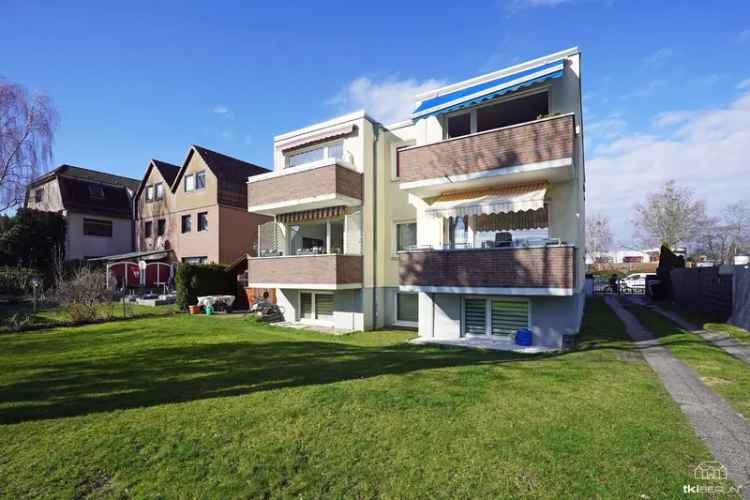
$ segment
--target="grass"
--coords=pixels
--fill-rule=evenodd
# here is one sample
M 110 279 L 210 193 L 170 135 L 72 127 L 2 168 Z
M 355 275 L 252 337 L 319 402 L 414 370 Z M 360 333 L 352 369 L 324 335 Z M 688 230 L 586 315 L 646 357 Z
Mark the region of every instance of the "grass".
M 340 337 L 271 327 L 237 319 L 183 315 L 0 335 L 0 496 L 7 498 L 42 497 L 233 498 L 600 498 L 677 497 L 692 479 L 694 465 L 711 458 L 683 415 L 629 341 L 620 322 L 600 300 L 588 302 L 580 351 L 533 356 L 405 344 L 412 332 L 361 333 Z
M 746 343 L 750 343 L 750 332 L 740 327 L 728 323 L 712 321 L 712 319 L 693 309 L 682 307 L 674 303 L 659 303 L 660 307 L 675 312 L 701 329 L 718 331 L 733 336 L 738 340 Z
M 750 418 L 750 368 L 742 361 L 730 355 L 718 347 L 706 341 L 697 334 L 681 328 L 674 322 L 663 316 L 640 305 L 630 304 L 627 308 L 635 314 L 644 327 L 650 330 L 652 334 L 678 358 L 696 371 L 704 383 L 726 399 L 728 403 L 747 418 Z
M 33 326 L 43 326 L 52 323 L 72 321 L 70 317 L 63 308 L 41 304 L 35 312 L 31 302 L 20 302 L 9 304 L 0 304 L 0 332 L 12 330 L 14 314 L 16 322 L 22 322 L 26 325 Z M 177 310 L 175 305 L 148 306 L 135 304 L 127 304 L 127 317 L 147 315 L 170 314 Z M 121 303 L 102 304 L 99 308 L 99 318 L 124 318 L 125 314 Z

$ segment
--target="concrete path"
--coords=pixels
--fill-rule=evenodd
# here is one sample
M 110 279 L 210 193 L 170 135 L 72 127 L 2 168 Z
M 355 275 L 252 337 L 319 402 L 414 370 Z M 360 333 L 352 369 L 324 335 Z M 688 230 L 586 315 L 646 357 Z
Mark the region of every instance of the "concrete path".
M 741 342 L 732 336 L 722 332 L 701 329 L 692 323 L 686 320 L 676 313 L 664 309 L 658 306 L 653 304 L 648 307 L 675 322 L 682 328 L 690 331 L 699 335 L 707 341 L 722 349 L 732 356 L 741 360 L 750 365 L 750 345 Z
M 738 413 L 723 399 L 702 382 L 696 372 L 680 361 L 645 329 L 632 313 L 626 310 L 615 297 L 606 297 L 606 301 L 625 325 L 628 333 L 642 353 L 647 362 L 658 375 L 666 389 L 689 419 L 698 437 L 703 440 L 717 461 L 721 462 L 727 469 L 729 478 L 741 489 L 743 499 L 750 499 L 750 426 L 743 416 Z

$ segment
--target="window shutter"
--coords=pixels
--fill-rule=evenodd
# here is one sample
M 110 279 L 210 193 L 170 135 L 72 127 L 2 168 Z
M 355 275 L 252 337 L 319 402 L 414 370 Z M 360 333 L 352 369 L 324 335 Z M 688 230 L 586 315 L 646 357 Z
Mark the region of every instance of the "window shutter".
M 465 333 L 471 335 L 482 335 L 486 334 L 486 301 L 483 299 L 465 299 Z
M 524 300 L 498 299 L 493 299 L 491 302 L 491 326 L 493 335 L 509 335 L 514 334 L 519 328 L 528 328 L 528 302 Z

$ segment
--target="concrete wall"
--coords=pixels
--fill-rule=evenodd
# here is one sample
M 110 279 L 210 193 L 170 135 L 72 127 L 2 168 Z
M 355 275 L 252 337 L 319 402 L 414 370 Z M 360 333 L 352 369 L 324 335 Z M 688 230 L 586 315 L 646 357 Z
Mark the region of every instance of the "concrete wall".
M 363 294 L 361 289 L 356 289 L 352 290 L 340 290 L 333 292 L 334 296 L 334 314 L 333 325 L 336 329 L 350 331 L 361 331 L 365 329 L 364 320 L 364 316 L 362 312 L 362 298 Z M 300 322 L 300 311 L 299 296 L 301 292 L 310 291 L 314 292 L 316 290 L 284 289 L 277 289 L 277 303 L 282 310 L 284 315 L 285 321 L 292 322 Z
M 127 253 L 133 251 L 132 221 L 128 219 L 123 219 L 77 213 L 66 213 L 65 218 L 67 226 L 66 245 L 66 260 L 81 259 L 88 257 L 96 257 Z M 112 221 L 112 237 L 92 236 L 83 234 L 83 218 Z

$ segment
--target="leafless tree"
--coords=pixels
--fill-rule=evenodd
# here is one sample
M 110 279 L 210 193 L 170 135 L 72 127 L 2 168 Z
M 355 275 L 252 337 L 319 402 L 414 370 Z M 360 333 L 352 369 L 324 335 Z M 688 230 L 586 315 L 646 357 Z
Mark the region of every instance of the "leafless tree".
M 52 160 L 52 149 L 55 131 L 58 121 L 58 115 L 50 99 L 42 94 L 30 95 L 24 87 L 14 83 L 0 80 L 0 212 L 15 207 L 22 202 L 27 184 L 47 167 Z
M 721 263 L 732 263 L 735 256 L 750 245 L 750 204 L 744 201 L 740 201 L 729 205 L 723 210 L 720 217 L 709 219 L 703 228 L 697 242 L 698 252 L 705 255 L 713 261 Z
M 609 219 L 606 215 L 599 213 L 586 216 L 586 249 L 587 257 L 594 260 L 602 254 L 610 250 L 613 242 L 613 236 L 610 227 Z
M 694 194 L 690 189 L 677 185 L 674 180 L 670 180 L 658 191 L 647 195 L 645 203 L 639 203 L 634 206 L 634 215 L 632 222 L 635 228 L 635 237 L 641 245 L 648 247 L 657 246 L 664 244 L 671 248 L 696 241 L 707 221 L 704 202 L 696 198 Z

